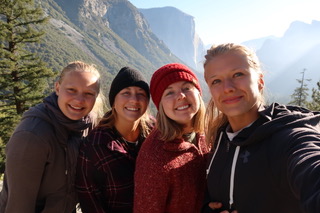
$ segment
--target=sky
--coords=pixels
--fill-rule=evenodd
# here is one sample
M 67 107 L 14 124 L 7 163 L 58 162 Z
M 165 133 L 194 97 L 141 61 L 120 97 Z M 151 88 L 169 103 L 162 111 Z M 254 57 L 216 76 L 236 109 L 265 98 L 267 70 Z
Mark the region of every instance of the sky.
M 312 20 L 320 21 L 320 0 L 129 0 L 132 4 L 138 8 L 149 8 L 171 6 L 176 8 L 194 17 L 196 32 L 206 45 L 227 42 L 239 43 L 250 40 L 270 36 L 281 37 L 293 21 L 300 21 L 311 24 Z

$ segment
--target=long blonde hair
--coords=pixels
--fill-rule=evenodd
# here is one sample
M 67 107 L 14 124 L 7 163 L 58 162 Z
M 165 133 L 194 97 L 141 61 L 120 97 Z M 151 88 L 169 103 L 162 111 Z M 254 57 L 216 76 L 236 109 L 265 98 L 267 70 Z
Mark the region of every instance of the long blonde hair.
M 145 113 L 140 117 L 138 126 L 139 126 L 141 133 L 143 137 L 147 137 L 151 131 L 154 125 L 154 121 L 155 122 L 152 118 L 149 112 L 149 109 L 147 109 Z M 112 107 L 112 109 L 105 114 L 105 115 L 101 120 L 99 124 L 100 127 L 113 128 L 115 124 L 117 117 L 117 113 L 114 107 Z
M 221 44 L 216 46 L 214 45 L 208 50 L 205 56 L 204 69 L 206 66 L 213 58 L 217 56 L 226 54 L 230 52 L 239 52 L 244 55 L 245 55 L 248 61 L 250 67 L 258 73 L 262 75 L 262 71 L 260 63 L 254 51 L 245 46 L 237 44 L 231 43 L 227 43 L 225 44 Z M 225 114 L 218 110 L 214 103 L 213 99 L 211 98 L 207 106 L 205 120 L 205 124 L 206 128 L 205 130 L 206 140 L 208 144 L 212 146 L 216 139 L 218 132 L 220 128 L 228 123 L 228 120 Z M 260 91 L 259 103 L 262 104 L 264 103 L 263 88 Z

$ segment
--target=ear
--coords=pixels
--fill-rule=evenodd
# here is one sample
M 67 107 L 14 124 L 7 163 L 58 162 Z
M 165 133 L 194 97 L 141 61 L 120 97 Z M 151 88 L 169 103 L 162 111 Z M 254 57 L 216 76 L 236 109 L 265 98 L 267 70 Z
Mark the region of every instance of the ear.
M 264 87 L 264 83 L 263 76 L 264 78 L 263 74 L 259 74 L 258 85 L 259 91 L 261 91 Z
M 60 86 L 59 82 L 55 82 L 55 90 L 57 97 L 59 95 L 60 87 Z

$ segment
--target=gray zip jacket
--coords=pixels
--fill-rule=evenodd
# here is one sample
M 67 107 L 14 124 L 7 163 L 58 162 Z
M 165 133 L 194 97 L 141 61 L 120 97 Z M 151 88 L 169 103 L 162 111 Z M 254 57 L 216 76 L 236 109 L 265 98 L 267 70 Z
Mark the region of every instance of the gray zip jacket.
M 62 114 L 57 104 L 57 96 L 53 93 L 40 104 L 32 108 L 24 114 L 20 123 L 15 130 L 6 147 L 6 164 L 3 188 L 0 195 L 0 213 L 16 213 L 20 212 L 27 213 L 71 213 L 75 208 L 77 201 L 74 185 L 75 169 L 79 145 L 83 136 L 91 125 L 89 118 L 83 120 L 75 121 L 69 119 Z

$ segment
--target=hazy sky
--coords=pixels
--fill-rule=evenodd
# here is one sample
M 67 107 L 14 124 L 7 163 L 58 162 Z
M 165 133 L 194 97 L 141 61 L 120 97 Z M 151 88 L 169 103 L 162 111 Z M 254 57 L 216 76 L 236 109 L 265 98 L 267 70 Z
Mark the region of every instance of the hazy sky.
M 148 8 L 169 6 L 173 6 L 194 17 L 196 27 L 196 31 L 205 44 L 209 44 L 227 42 L 234 42 L 238 43 L 253 39 L 273 35 L 279 37 L 287 30 L 291 22 L 297 20 L 309 23 L 313 20 L 320 21 L 320 0 L 129 0 L 132 4 L 138 8 Z

